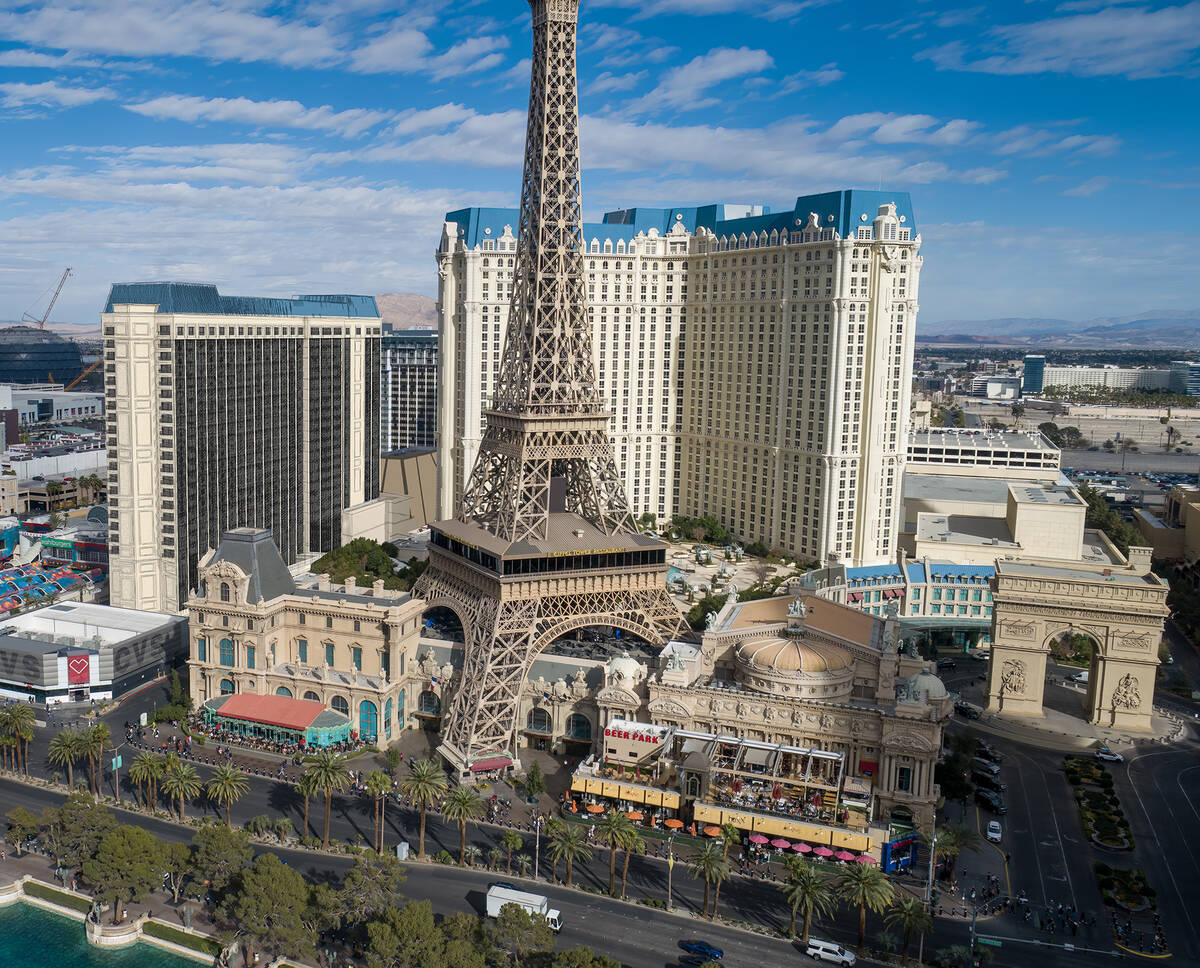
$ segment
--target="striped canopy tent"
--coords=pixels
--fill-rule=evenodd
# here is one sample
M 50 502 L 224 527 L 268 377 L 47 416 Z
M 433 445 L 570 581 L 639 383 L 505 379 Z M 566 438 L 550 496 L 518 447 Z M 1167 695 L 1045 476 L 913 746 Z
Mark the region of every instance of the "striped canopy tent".
M 325 747 L 351 739 L 351 725 L 348 717 L 315 701 L 298 699 L 277 695 L 262 696 L 248 692 L 218 697 L 205 701 L 203 712 L 206 723 L 233 734 L 266 739 L 273 742 L 296 743 L 312 747 Z

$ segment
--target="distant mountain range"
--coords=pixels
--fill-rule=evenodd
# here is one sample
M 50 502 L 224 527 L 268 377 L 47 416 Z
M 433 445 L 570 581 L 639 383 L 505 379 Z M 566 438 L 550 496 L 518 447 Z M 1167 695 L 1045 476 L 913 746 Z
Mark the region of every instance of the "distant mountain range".
M 1200 310 L 1152 310 L 1137 315 L 1118 317 L 1104 317 L 1083 321 L 1046 318 L 1003 318 L 983 320 L 946 320 L 930 323 L 918 322 L 917 343 L 930 345 L 1004 345 L 1058 348 L 1122 348 L 1143 349 L 1194 348 L 1200 344 Z
M 396 329 L 437 329 L 436 303 L 434 299 L 423 295 L 404 293 L 383 293 L 375 297 L 383 322 L 391 325 Z

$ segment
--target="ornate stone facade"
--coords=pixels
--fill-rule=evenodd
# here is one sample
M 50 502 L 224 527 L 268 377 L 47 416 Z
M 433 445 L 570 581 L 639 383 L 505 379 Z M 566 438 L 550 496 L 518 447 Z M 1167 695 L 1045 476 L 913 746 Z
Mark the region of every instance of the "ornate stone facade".
M 1091 571 L 1080 568 L 1051 568 L 1034 563 L 1000 561 L 993 582 L 994 614 L 988 709 L 1006 716 L 1041 717 L 1047 658 L 1053 641 L 1063 633 L 1084 634 L 1093 641 L 1093 660 L 1088 676 L 1084 715 L 1094 725 L 1142 731 L 1149 730 L 1159 646 L 1166 609 L 1166 585 L 1152 573 L 1129 568 Z

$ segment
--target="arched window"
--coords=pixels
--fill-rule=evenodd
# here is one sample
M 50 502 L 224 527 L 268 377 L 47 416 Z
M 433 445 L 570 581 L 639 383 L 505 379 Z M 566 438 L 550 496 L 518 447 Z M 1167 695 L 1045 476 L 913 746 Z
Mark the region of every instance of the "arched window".
M 431 717 L 440 717 L 441 713 L 441 699 L 431 690 L 425 690 L 420 693 L 418 704 L 418 714 Z
M 390 740 L 392 736 L 392 701 L 390 698 L 385 702 L 383 715 L 384 723 L 384 728 L 385 738 Z
M 316 693 L 312 691 L 306 691 L 303 696 L 304 700 L 320 702 L 321 701 L 320 696 Z
M 235 651 L 233 641 L 227 638 L 221 640 L 219 647 L 219 661 L 221 666 L 233 667 L 235 663 Z
M 401 689 L 397 698 L 397 707 L 396 722 L 399 727 L 403 728 L 405 717 L 405 690 Z
M 687 776 L 687 789 L 686 796 L 690 798 L 698 798 L 700 795 L 700 778 L 692 773 Z
M 221 695 L 229 695 L 234 693 L 235 689 L 233 681 L 230 679 L 222 679 L 219 686 Z
M 284 686 L 279 686 L 276 690 L 276 695 L 287 697 L 291 698 L 293 695 L 292 691 L 288 688 Z
M 367 700 L 363 700 L 360 704 L 359 715 L 359 729 L 360 737 L 367 741 L 374 741 L 378 735 L 378 712 L 375 704 Z
M 343 697 L 339 695 L 335 695 L 330 702 L 331 707 L 336 711 L 348 717 L 349 711 L 349 705 L 347 700 Z
M 220 600 L 223 602 L 229 602 L 231 599 L 230 587 L 228 583 L 222 582 L 220 586 Z
M 552 735 L 552 720 L 549 712 L 542 708 L 536 707 L 530 710 L 527 719 L 527 729 L 529 732 L 547 735 Z
M 590 742 L 592 738 L 592 729 L 590 720 L 584 714 L 574 713 L 567 718 L 566 725 L 566 738 L 576 741 L 585 742 Z

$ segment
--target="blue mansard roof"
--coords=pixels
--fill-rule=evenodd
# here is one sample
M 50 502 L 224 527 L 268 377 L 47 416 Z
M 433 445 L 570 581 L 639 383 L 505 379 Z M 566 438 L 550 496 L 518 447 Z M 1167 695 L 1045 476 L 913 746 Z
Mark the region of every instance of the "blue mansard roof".
M 795 230 L 806 224 L 810 213 L 816 213 L 822 228 L 834 228 L 843 239 L 852 236 L 859 225 L 870 225 L 877 215 L 879 206 L 893 202 L 915 238 L 917 230 L 909 193 L 852 189 L 798 197 L 792 210 L 776 213 L 761 205 L 712 204 L 696 207 L 656 208 L 638 207 L 607 212 L 601 223 L 584 223 L 584 240 L 629 240 L 653 228 L 663 235 L 677 222 L 693 233 L 700 227 L 712 230 L 717 236 L 776 230 L 781 232 Z M 447 213 L 446 221 L 458 225 L 460 238 L 468 248 L 474 248 L 486 238 L 498 239 L 507 225 L 517 232 L 519 217 L 518 209 L 486 208 L 468 208 Z
M 103 312 L 112 313 L 115 304 L 157 305 L 159 313 L 180 313 L 208 315 L 289 316 L 378 318 L 380 314 L 373 296 L 337 294 L 321 295 L 307 295 L 290 298 L 226 296 L 219 293 L 215 285 L 194 283 L 153 282 L 113 284 Z

